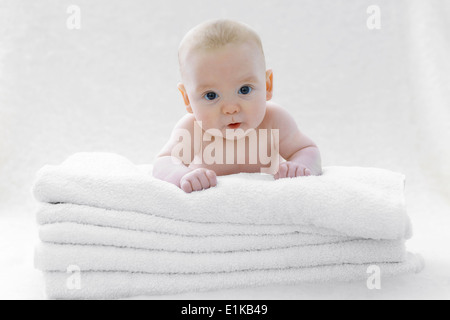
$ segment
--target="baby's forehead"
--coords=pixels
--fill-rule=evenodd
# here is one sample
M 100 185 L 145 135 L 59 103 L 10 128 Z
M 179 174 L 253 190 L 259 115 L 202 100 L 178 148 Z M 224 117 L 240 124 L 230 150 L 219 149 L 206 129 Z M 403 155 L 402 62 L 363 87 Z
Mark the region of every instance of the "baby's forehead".
M 243 74 L 248 78 L 252 75 L 262 75 L 265 71 L 265 59 L 263 53 L 259 49 L 257 45 L 248 42 L 246 43 L 231 43 L 214 49 L 198 47 L 193 47 L 185 53 L 184 57 L 180 57 L 180 67 L 183 80 L 189 80 L 193 81 L 197 78 L 202 78 L 203 82 L 207 81 L 210 75 L 215 81 L 219 73 L 222 81 L 226 78 L 238 81 Z
M 250 62 L 257 61 L 263 62 L 265 68 L 265 59 L 264 54 L 258 47 L 258 46 L 250 42 L 245 43 L 230 43 L 217 48 L 197 47 L 188 48 L 182 56 L 180 56 L 180 67 L 184 64 L 188 64 L 192 67 L 192 63 L 202 65 L 197 62 L 202 62 L 206 60 L 212 61 L 221 60 L 225 63 L 229 62 L 238 61 L 245 59 L 249 60 Z

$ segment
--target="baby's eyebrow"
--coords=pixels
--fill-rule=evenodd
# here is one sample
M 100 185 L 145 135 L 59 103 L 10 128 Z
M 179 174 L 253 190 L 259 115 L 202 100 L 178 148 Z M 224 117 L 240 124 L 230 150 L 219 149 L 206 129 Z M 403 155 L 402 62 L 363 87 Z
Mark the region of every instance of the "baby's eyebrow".
M 257 78 L 255 76 L 251 75 L 243 78 L 242 80 L 238 81 L 239 83 L 252 82 L 256 81 Z M 201 85 L 196 88 L 197 91 L 202 91 L 209 88 L 214 87 L 211 85 Z
M 239 81 L 241 82 L 251 82 L 256 81 L 257 78 L 255 76 L 251 75 L 246 77 L 243 79 Z
M 202 86 L 198 86 L 196 89 L 196 91 L 202 91 L 206 89 L 213 87 L 209 85 L 200 85 Z

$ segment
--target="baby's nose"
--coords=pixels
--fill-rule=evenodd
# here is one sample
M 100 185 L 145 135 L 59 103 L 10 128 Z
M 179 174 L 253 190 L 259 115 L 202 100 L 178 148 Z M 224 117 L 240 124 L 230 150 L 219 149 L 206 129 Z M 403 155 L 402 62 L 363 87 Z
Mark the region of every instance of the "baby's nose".
M 234 103 L 228 103 L 224 105 L 222 109 L 224 114 L 232 114 L 236 113 L 240 111 L 240 106 L 238 104 Z

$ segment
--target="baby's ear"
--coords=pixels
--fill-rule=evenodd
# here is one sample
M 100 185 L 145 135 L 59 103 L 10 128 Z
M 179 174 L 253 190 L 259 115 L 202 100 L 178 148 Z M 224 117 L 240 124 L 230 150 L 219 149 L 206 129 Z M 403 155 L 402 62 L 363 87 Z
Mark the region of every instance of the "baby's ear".
M 272 99 L 273 95 L 273 73 L 272 69 L 268 69 L 266 72 L 266 101 L 268 101 Z
M 178 89 L 182 95 L 184 102 L 185 106 L 186 104 L 186 109 L 189 113 L 193 113 L 190 103 L 185 87 L 182 83 L 178 83 L 177 88 L 178 86 Z

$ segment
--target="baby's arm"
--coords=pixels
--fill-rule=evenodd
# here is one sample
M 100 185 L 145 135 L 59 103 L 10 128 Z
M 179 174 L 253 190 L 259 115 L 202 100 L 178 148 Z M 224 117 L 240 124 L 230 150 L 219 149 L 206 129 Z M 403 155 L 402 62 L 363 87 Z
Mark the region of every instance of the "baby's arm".
M 317 175 L 321 175 L 322 173 L 321 159 L 320 152 L 316 144 L 299 130 L 295 121 L 287 111 L 277 105 L 272 110 L 274 114 L 273 117 L 274 127 L 280 129 L 280 155 L 287 161 L 280 164 L 279 171 L 275 176 L 276 179 L 290 177 Z
M 192 162 L 194 154 L 193 132 L 194 120 L 193 116 L 189 114 L 183 117 L 176 125 L 169 140 L 162 150 L 157 156 L 153 166 L 153 176 L 159 179 L 173 184 L 180 188 L 184 191 L 189 193 L 193 191 L 198 191 L 212 187 L 217 185 L 216 175 L 214 171 L 201 168 L 193 170 L 187 166 Z M 183 155 L 182 159 L 177 151 L 174 155 L 171 150 L 180 145 L 180 132 L 184 132 L 185 139 L 181 141 L 185 144 L 185 150 L 190 150 L 190 157 Z

